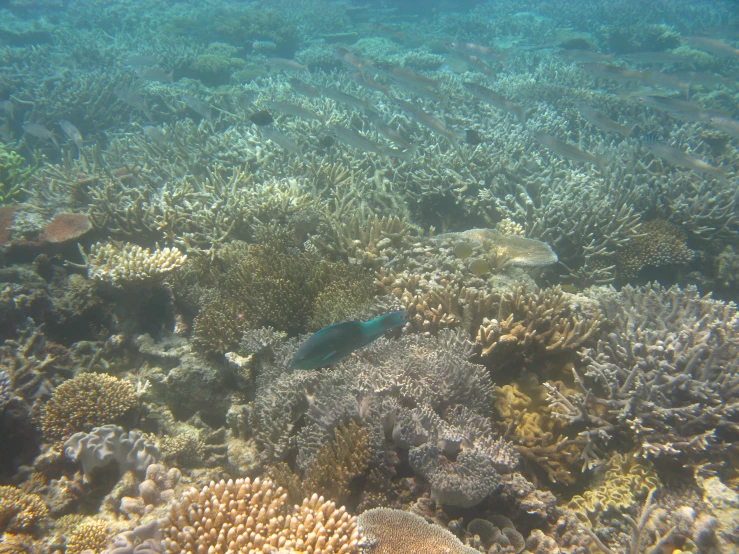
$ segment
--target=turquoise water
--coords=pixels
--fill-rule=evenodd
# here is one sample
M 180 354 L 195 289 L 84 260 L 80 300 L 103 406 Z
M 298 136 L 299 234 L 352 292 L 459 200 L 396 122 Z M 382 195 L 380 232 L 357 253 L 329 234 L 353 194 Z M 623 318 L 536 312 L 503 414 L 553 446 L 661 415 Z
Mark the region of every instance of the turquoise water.
M 332 2 L 328 1 L 194 2 L 0 0 L 0 443 L 0 551 L 5 552 L 488 552 L 738 552 L 739 294 L 739 11 L 733 2 Z M 299 350 L 312 334 L 342 321 L 368 321 L 402 309 L 407 320 L 368 345 L 347 333 L 323 333 Z M 311 360 L 293 365 L 297 351 Z

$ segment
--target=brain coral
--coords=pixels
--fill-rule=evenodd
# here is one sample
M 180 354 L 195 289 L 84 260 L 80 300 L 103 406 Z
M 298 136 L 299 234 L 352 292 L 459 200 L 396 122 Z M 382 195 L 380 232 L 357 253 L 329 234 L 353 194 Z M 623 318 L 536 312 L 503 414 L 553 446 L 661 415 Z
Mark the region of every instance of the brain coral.
M 137 403 L 137 395 L 133 385 L 110 375 L 93 373 L 85 373 L 63 383 L 56 389 L 41 411 L 41 428 L 44 439 L 49 442 L 64 441 L 76 432 L 86 432 L 98 426 L 114 422 Z
M 413 553 L 436 554 L 478 554 L 477 550 L 464 545 L 450 532 L 437 525 L 428 523 L 421 517 L 406 511 L 383 508 L 375 508 L 360 515 L 357 519 L 360 530 L 369 546 L 366 550 L 368 554 L 404 554 Z
M 355 519 L 342 508 L 337 509 L 335 504 L 315 495 L 290 510 L 286 503 L 287 495 L 282 488 L 275 488 L 271 480 L 247 479 L 213 482 L 199 491 L 192 489 L 185 492 L 180 501 L 170 507 L 167 521 L 162 526 L 165 537 L 162 543 L 167 553 L 208 552 L 222 552 L 250 554 L 267 554 L 277 552 L 295 554 L 348 554 L 358 552 L 359 536 Z

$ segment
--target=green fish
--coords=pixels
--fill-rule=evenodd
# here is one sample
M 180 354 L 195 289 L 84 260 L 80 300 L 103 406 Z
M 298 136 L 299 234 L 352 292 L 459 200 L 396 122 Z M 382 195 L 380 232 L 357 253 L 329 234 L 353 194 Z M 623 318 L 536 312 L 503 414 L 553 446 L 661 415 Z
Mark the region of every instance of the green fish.
M 337 363 L 358 349 L 370 344 L 380 337 L 387 331 L 403 326 L 407 321 L 407 313 L 401 310 L 388 313 L 366 322 L 355 321 L 346 321 L 337 323 L 324 328 L 311 335 L 300 347 L 291 360 L 291 366 L 301 369 L 316 369 Z

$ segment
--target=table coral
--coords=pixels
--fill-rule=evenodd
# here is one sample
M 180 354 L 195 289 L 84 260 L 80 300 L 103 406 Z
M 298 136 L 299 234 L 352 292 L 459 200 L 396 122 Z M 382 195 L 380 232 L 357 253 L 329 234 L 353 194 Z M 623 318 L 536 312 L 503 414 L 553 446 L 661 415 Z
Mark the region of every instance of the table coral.
M 186 491 L 179 500 L 170 507 L 167 519 L 162 526 L 164 537 L 162 543 L 166 553 L 195 552 L 207 551 L 218 545 L 226 546 L 233 552 L 270 554 L 278 548 L 289 553 L 321 553 L 352 554 L 358 551 L 359 537 L 356 520 L 345 511 L 315 494 L 290 510 L 286 502 L 287 494 L 280 488 L 275 488 L 271 481 L 256 479 L 253 483 L 249 478 L 211 483 L 200 491 L 193 489 Z
M 92 228 L 92 224 L 89 218 L 86 214 L 62 213 L 55 215 L 38 237 L 42 242 L 59 243 L 74 240 L 82 236 Z
M 134 386 L 130 383 L 106 374 L 85 373 L 59 385 L 50 398 L 42 407 L 40 422 L 41 430 L 45 441 L 53 443 L 60 443 L 75 433 L 88 431 L 99 425 L 114 422 L 138 403 L 138 397 Z
M 368 541 L 367 553 L 372 554 L 406 554 L 410 552 L 422 552 L 426 554 L 477 554 L 478 550 L 466 546 L 450 532 L 440 526 L 428 523 L 422 518 L 412 513 L 399 510 L 383 508 L 376 508 L 367 511 L 360 515 L 357 519 L 361 532 Z

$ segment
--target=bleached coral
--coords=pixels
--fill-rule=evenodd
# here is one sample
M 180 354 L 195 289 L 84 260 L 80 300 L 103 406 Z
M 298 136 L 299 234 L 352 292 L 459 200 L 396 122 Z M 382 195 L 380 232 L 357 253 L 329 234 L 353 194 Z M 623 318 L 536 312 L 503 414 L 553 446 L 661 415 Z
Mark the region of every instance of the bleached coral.
M 153 251 L 131 243 L 125 243 L 119 247 L 111 243 L 96 243 L 90 247 L 90 252 L 86 253 L 80 248 L 87 265 L 89 278 L 119 287 L 125 285 L 145 283 L 159 280 L 171 272 L 183 266 L 188 257 L 175 247 L 157 248 Z

